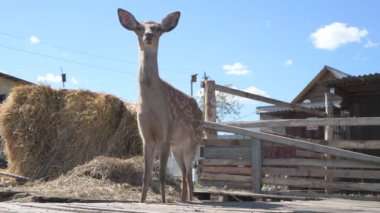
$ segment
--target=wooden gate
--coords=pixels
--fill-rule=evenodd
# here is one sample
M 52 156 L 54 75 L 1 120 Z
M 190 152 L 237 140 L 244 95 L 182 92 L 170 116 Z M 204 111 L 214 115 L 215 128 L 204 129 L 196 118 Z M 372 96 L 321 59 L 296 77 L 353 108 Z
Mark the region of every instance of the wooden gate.
M 343 149 L 349 146 L 354 147 L 351 142 L 329 143 L 331 141 L 306 141 L 273 134 L 250 130 L 245 128 L 254 128 L 280 126 L 306 126 L 311 125 L 328 127 L 337 126 L 380 126 L 380 117 L 362 118 L 324 118 L 279 120 L 221 124 L 210 121 L 214 113 L 211 108 L 216 103 L 206 104 L 206 120 L 204 124 L 207 139 L 202 140 L 199 178 L 202 183 L 210 186 L 218 186 L 236 189 L 251 189 L 255 192 L 261 192 L 264 186 L 281 186 L 285 188 L 305 189 L 329 192 L 335 191 L 380 192 L 380 157 L 365 154 Z M 279 101 L 263 97 L 266 102 L 294 107 L 311 113 L 310 109 L 304 109 Z M 220 138 L 215 132 L 226 132 L 241 135 L 237 138 Z M 248 95 L 244 92 L 231 89 L 233 94 L 238 94 L 244 97 L 253 97 L 258 100 L 257 95 Z M 225 92 L 230 92 L 229 88 L 211 83 L 211 89 L 215 88 Z M 211 90 L 206 81 L 206 94 L 211 96 L 207 100 L 213 102 Z M 369 146 L 380 149 L 380 142 L 372 141 Z M 313 112 L 317 114 L 322 112 Z

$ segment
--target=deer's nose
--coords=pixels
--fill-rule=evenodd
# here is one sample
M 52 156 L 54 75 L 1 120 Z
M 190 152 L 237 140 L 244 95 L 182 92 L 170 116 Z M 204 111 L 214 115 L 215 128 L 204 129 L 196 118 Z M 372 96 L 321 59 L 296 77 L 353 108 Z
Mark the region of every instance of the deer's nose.
M 152 40 L 153 36 L 154 36 L 153 33 L 147 32 L 149 33 L 145 33 L 145 40 Z

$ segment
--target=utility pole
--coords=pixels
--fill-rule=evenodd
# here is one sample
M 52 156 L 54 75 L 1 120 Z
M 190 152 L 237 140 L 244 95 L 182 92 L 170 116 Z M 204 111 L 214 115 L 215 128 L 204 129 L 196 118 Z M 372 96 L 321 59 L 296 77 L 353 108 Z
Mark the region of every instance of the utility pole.
M 63 90 L 65 88 L 66 76 L 65 72 L 64 74 L 63 71 L 62 66 L 61 68 L 61 78 L 63 85 Z
M 191 89 L 191 96 L 193 96 L 193 83 L 197 82 L 197 75 L 199 74 L 194 74 L 192 75 L 191 76 L 191 83 L 190 81 Z
M 206 72 L 204 72 L 203 80 L 206 81 L 209 79 L 209 76 L 206 75 Z

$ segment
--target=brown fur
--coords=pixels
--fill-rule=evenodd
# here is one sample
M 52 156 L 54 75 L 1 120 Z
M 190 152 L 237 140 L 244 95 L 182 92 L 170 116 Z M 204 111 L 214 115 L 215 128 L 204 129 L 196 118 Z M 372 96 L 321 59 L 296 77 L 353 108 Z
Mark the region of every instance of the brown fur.
M 120 23 L 127 29 L 135 32 L 138 38 L 139 44 L 139 106 L 137 112 L 137 117 L 139 126 L 139 130 L 144 144 L 144 159 L 145 163 L 144 168 L 143 189 L 141 198 L 141 202 L 145 202 L 149 185 L 151 181 L 154 157 L 157 149 L 160 155 L 160 177 L 162 202 L 166 202 L 165 195 L 165 183 L 166 167 L 170 149 L 171 149 L 178 165 L 182 172 L 182 195 L 181 200 L 186 201 L 188 197 L 192 199 L 193 186 L 192 179 L 192 164 L 198 143 L 202 133 L 201 129 L 202 113 L 195 100 L 159 78 L 157 56 L 159 39 L 162 34 L 170 31 L 176 27 L 179 19 L 180 13 L 176 12 L 170 14 L 164 18 L 161 24 L 149 21 L 140 23 L 136 21 L 133 15 L 127 11 L 120 9 L 118 11 Z

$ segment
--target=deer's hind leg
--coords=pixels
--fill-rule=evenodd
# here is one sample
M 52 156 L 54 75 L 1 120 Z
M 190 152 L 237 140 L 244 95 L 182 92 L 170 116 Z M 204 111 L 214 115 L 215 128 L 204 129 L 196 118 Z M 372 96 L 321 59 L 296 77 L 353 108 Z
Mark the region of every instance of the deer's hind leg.
M 177 164 L 181 170 L 182 174 L 182 192 L 181 201 L 186 201 L 189 195 L 190 200 L 192 200 L 193 187 L 192 176 L 192 164 L 194 157 L 196 149 L 196 145 L 190 140 L 185 140 L 180 146 L 172 147 L 173 154 L 176 160 Z
M 183 158 L 183 154 L 181 151 L 174 148 L 172 148 L 173 154 L 177 164 L 181 171 L 182 175 L 182 185 L 181 190 L 182 188 L 181 197 L 181 201 L 186 201 L 187 197 L 187 185 L 186 170 L 185 163 Z

